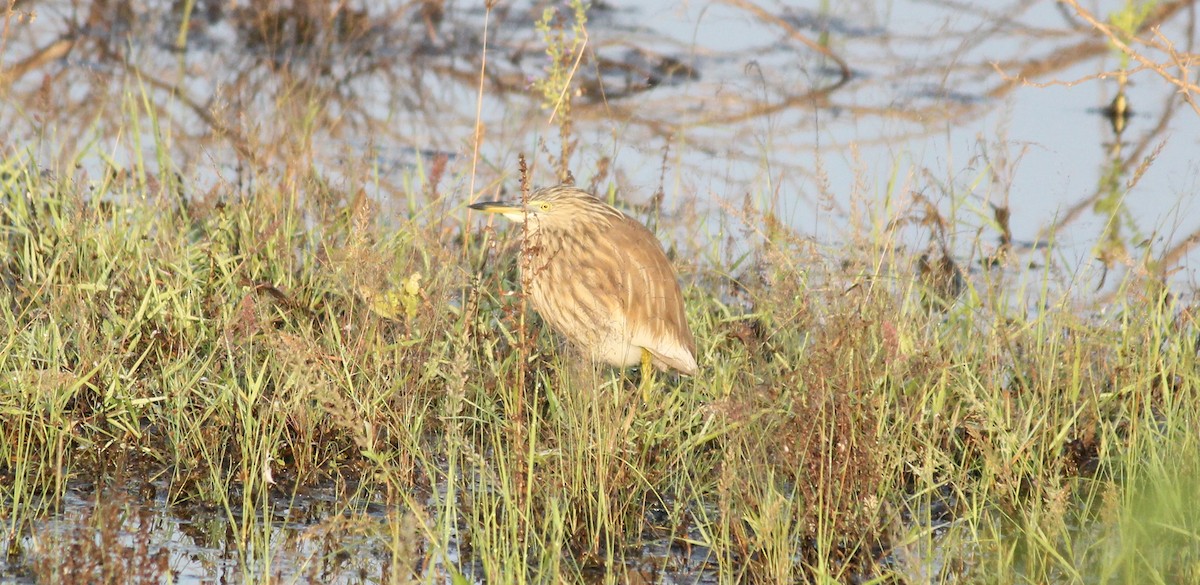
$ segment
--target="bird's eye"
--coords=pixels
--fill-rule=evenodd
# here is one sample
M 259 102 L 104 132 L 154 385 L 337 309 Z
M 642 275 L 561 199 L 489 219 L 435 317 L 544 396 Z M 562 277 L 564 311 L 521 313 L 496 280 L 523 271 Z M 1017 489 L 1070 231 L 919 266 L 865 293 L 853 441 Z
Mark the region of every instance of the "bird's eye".
M 538 208 L 543 212 L 548 211 L 551 209 L 551 204 L 548 202 L 541 202 L 538 204 Z

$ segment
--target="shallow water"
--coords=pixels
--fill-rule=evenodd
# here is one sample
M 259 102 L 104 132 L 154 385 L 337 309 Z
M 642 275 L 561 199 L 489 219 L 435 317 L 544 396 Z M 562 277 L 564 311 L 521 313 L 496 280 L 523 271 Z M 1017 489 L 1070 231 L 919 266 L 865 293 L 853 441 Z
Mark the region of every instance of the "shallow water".
M 260 581 L 354 584 L 395 582 L 390 561 L 389 524 L 407 524 L 397 517 L 402 506 L 346 496 L 344 489 L 329 485 L 307 488 L 293 496 L 271 495 L 271 517 L 243 518 L 241 511 L 183 504 L 168 505 L 165 495 L 168 485 L 131 482 L 102 490 L 85 483 L 73 483 L 65 493 L 61 507 L 15 540 L 0 537 L 0 549 L 22 551 L 19 556 L 0 562 L 0 583 L 35 583 L 34 571 L 75 582 L 90 582 L 120 574 L 119 582 L 171 582 L 190 585 Z M 715 562 L 704 547 L 671 545 L 668 533 L 647 532 L 638 561 L 612 569 L 630 582 L 677 583 L 716 583 Z M 444 563 L 462 567 L 468 580 L 482 583 L 482 569 L 460 559 L 457 538 L 450 538 L 445 556 L 415 572 L 428 582 L 454 582 Z M 603 582 L 609 572 L 602 565 L 576 567 L 587 582 Z M 246 542 L 247 537 L 269 543 L 266 551 Z M 245 525 L 258 534 L 239 534 Z
M 1006 210 L 1012 246 L 1034 264 L 1055 263 L 1064 281 L 1089 286 L 1103 282 L 1096 244 L 1104 228 L 1119 222 L 1128 255 L 1173 253 L 1174 282 L 1196 283 L 1187 237 L 1200 231 L 1200 216 L 1190 198 L 1200 187 L 1196 151 L 1200 118 L 1179 100 L 1175 87 L 1149 71 L 1136 72 L 1124 90 L 1133 113 L 1120 136 L 1125 179 L 1152 152 L 1155 163 L 1124 193 L 1118 215 L 1096 209 L 1117 136 L 1102 112 L 1119 92 L 1118 58 L 1070 8 L 1048 1 L 1018 1 L 980 6 L 947 2 L 847 2 L 822 10 L 819 4 L 780 7 L 730 0 L 706 2 L 599 2 L 590 11 L 572 115 L 577 144 L 569 168 L 585 186 L 616 187 L 628 204 L 643 205 L 661 188 L 668 210 L 697 204 L 710 238 L 742 233 L 737 224 L 744 198 L 821 244 L 840 240 L 849 227 L 900 226 L 900 240 L 914 248 L 947 246 L 969 268 L 978 270 L 978 256 L 1000 246 L 997 207 Z M 153 133 L 132 137 L 126 120 L 143 92 L 157 109 L 158 143 L 170 146 L 171 166 L 198 197 L 212 190 L 247 189 L 255 177 L 235 162 L 236 152 L 266 164 L 300 155 L 337 182 L 367 173 L 366 187 L 400 215 L 414 211 L 403 185 L 444 164 L 443 193 L 453 193 L 452 207 L 515 185 L 517 154 L 529 154 L 538 184 L 554 181 L 549 155 L 560 153 L 556 127 L 531 84 L 547 67 L 542 36 L 532 24 L 551 6 L 570 24 L 564 4 L 503 3 L 491 12 L 471 3 L 447 4 L 439 14 L 400 1 L 349 6 L 327 29 L 311 24 L 324 15 L 200 1 L 185 28 L 169 2 L 84 6 L 52 1 L 29 5 L 37 19 L 13 26 L 4 63 L 25 63 L 9 97 L 23 106 L 0 114 L 10 145 L 32 146 L 48 161 L 52 153 L 76 153 L 91 179 L 101 176 L 100 153 L 119 164 L 157 168 Z M 1187 24 L 1190 2 L 1163 4 L 1162 32 L 1184 49 L 1197 42 Z M 916 224 L 927 198 L 950 223 L 942 234 Z M 851 76 L 843 80 L 838 64 L 809 46 L 823 39 Z M 1113 0 L 1087 6 L 1096 15 L 1109 15 L 1125 3 Z M 485 45 L 489 72 L 480 98 L 479 63 Z M 477 158 L 471 147 L 478 112 L 482 140 Z M 1052 237 L 1058 255 L 1038 251 Z M 307 113 L 308 96 L 325 107 Z

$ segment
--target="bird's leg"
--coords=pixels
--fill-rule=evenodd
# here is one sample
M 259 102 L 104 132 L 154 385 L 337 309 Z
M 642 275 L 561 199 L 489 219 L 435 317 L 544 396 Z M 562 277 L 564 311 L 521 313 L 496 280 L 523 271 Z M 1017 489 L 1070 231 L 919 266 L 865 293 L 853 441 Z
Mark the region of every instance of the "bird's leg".
M 644 403 L 649 403 L 651 397 L 650 395 L 653 387 L 654 375 L 654 371 L 651 361 L 651 354 L 649 350 L 642 348 L 641 371 L 641 378 L 640 382 L 642 395 Z

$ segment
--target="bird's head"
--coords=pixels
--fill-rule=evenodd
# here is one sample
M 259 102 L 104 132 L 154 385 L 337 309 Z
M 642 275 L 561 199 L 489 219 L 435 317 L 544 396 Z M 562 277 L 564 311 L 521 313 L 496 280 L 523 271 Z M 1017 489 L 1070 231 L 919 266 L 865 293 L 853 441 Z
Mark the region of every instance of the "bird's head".
M 576 230 L 580 228 L 591 227 L 602 228 L 612 221 L 622 217 L 621 212 L 606 204 L 587 192 L 569 185 L 560 185 L 535 190 L 531 192 L 525 205 L 518 202 L 489 201 L 472 204 L 471 208 L 483 212 L 500 214 L 510 220 L 521 223 L 528 223 L 528 228 L 542 230 Z

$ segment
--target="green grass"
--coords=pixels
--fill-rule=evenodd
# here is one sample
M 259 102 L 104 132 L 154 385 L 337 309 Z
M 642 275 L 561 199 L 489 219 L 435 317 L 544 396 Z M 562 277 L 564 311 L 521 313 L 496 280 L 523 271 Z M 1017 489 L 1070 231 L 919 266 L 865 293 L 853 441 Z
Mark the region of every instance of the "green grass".
M 264 185 L 253 197 L 168 203 L 135 178 L 92 185 L 38 170 L 37 161 L 15 155 L 4 162 L 0 311 L 6 333 L 0 343 L 0 516 L 12 560 L 61 577 L 44 558 L 73 537 L 33 532 L 75 481 L 110 487 L 132 477 L 162 481 L 174 506 L 203 506 L 229 521 L 247 582 L 272 575 L 272 511 L 315 485 L 342 485 L 352 523 L 325 527 L 336 535 L 357 534 L 387 551 L 397 578 L 423 566 L 426 578 L 459 572 L 504 582 L 579 581 L 596 572 L 620 583 L 629 567 L 668 562 L 640 552 L 647 539 L 702 549 L 722 582 L 847 581 L 854 575 L 918 575 L 983 582 L 1103 581 L 1172 583 L 1198 576 L 1197 410 L 1196 329 L 1187 309 L 1160 288 L 1129 280 L 1102 313 L 1079 308 L 1068 293 L 1023 307 L 1005 287 L 971 288 L 944 313 L 927 308 L 916 272 L 897 268 L 916 261 L 892 250 L 882 262 L 832 249 L 850 260 L 837 269 L 784 236 L 759 248 L 758 278 L 742 276 L 734 299 L 727 266 L 685 265 L 687 301 L 704 373 L 694 379 L 664 380 L 653 405 L 643 405 L 632 381 L 581 362 L 504 291 L 516 288 L 512 256 L 477 236 L 468 250 L 454 231 L 441 230 L 466 212 L 390 225 L 370 220 L 365 201 L 326 214 L 313 196 Z M 363 517 L 354 497 L 380 498 L 391 512 L 383 517 Z M 22 550 L 17 536 L 30 534 L 34 550 Z M 386 312 L 388 297 L 406 309 Z M 420 287 L 402 287 L 418 271 Z

